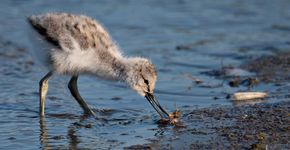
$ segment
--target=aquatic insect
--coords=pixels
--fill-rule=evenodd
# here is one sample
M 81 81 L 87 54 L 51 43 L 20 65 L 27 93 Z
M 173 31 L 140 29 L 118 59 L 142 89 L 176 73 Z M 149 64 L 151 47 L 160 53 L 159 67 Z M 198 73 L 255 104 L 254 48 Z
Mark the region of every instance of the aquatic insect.
M 179 122 L 179 118 L 181 117 L 181 112 L 178 110 L 175 111 L 171 113 L 169 113 L 170 123 L 170 124 L 174 124 L 178 122 Z
M 179 122 L 181 115 L 181 111 L 179 110 L 175 110 L 177 111 L 174 111 L 170 113 L 169 112 L 169 117 L 167 118 L 162 118 L 156 122 L 160 125 L 169 125 L 167 124 L 173 125 L 177 125 Z
M 46 14 L 29 16 L 27 20 L 35 31 L 41 35 L 39 39 L 33 42 L 39 42 L 40 46 L 34 47 L 35 51 L 45 66 L 47 66 L 50 71 L 40 80 L 39 85 L 40 109 L 39 114 L 44 117 L 45 98 L 48 90 L 48 79 L 54 74 L 65 74 L 71 76 L 68 86 L 72 95 L 83 109 L 85 114 L 95 115 L 95 114 L 79 94 L 77 86 L 77 79 L 80 74 L 91 74 L 103 79 L 121 81 L 125 82 L 127 84 L 138 93 L 146 98 L 161 117 L 169 117 L 169 114 L 163 109 L 154 95 L 155 82 L 157 78 L 157 73 L 155 67 L 148 59 L 139 57 L 124 57 L 121 53 L 118 46 L 111 38 L 108 32 L 96 21 L 86 16 L 63 13 L 50 13 Z

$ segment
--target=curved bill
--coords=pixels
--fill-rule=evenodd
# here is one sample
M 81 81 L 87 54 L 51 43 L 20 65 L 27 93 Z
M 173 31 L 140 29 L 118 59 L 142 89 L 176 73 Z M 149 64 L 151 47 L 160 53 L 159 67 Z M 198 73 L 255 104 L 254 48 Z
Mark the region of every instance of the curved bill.
M 165 118 L 170 116 L 169 115 L 161 106 L 158 101 L 152 93 L 148 93 L 148 91 L 145 96 L 146 98 L 152 106 L 157 112 L 160 116 L 161 118 Z

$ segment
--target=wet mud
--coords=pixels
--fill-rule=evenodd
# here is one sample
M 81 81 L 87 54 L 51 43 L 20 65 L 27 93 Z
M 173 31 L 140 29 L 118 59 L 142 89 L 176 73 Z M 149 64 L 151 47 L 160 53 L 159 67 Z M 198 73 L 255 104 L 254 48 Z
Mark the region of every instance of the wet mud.
M 256 73 L 259 80 L 266 82 L 273 82 L 277 84 L 289 81 L 290 77 L 289 75 L 290 71 L 290 52 L 282 52 L 274 54 L 271 56 L 264 56 L 260 58 L 255 59 L 241 66 L 243 68 Z
M 250 106 L 232 107 L 209 108 L 192 111 L 186 111 L 187 113 L 181 118 L 185 125 L 182 127 L 173 127 L 163 128 L 163 132 L 170 131 L 173 133 L 169 135 L 164 135 L 159 138 L 154 139 L 152 142 L 144 145 L 134 145 L 126 149 L 186 149 L 252 149 L 290 149 L 290 130 L 289 126 L 290 120 L 289 116 L 290 114 L 290 102 L 281 102 L 283 103 L 271 104 L 258 104 Z

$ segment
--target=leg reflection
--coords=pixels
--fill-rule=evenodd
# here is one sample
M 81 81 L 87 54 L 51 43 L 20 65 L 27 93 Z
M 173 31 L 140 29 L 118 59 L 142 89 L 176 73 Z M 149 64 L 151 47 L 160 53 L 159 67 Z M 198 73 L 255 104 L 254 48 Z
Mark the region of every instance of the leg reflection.
M 69 127 L 68 133 L 69 143 L 69 149 L 72 150 L 77 150 L 78 149 L 77 146 L 79 142 L 80 144 L 80 141 L 76 135 L 75 136 L 76 130 L 75 132 L 75 127 Z
M 66 139 L 69 141 L 65 144 L 60 141 L 57 141 L 57 143 L 52 143 L 56 141 L 53 140 L 61 140 L 62 139 L 66 137 L 64 136 L 60 136 L 60 139 L 56 136 L 54 137 L 52 137 L 52 135 L 48 133 L 47 123 L 45 119 L 45 117 L 40 116 L 39 118 L 40 136 L 39 134 L 40 147 L 42 150 L 61 149 L 67 149 L 74 150 L 78 149 L 78 145 L 80 142 L 79 138 L 77 136 L 77 129 L 82 121 L 88 118 L 90 116 L 87 114 L 83 114 L 85 115 L 80 116 L 77 122 L 73 123 L 69 126 L 67 128 L 67 134 Z M 59 144 L 60 145 L 55 145 L 55 144 Z M 64 141 L 66 141 L 65 139 Z
M 40 129 L 40 134 L 39 139 L 41 147 L 41 149 L 46 150 L 52 149 L 51 148 L 51 147 L 48 142 L 48 134 L 46 126 L 45 118 L 44 117 L 40 117 L 39 123 Z
M 75 150 L 79 149 L 78 146 L 78 145 L 80 142 L 80 141 L 77 135 L 76 136 L 76 132 L 77 128 L 79 128 L 81 124 L 81 122 L 85 120 L 89 117 L 90 117 L 90 115 L 86 113 L 84 113 L 81 117 L 80 115 L 79 121 L 71 124 L 68 128 L 69 129 L 67 135 L 69 142 L 69 149 L 71 150 Z

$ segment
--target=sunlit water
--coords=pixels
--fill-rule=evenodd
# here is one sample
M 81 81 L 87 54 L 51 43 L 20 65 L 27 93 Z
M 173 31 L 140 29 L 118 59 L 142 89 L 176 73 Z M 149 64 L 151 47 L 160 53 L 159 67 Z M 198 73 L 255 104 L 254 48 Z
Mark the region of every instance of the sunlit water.
M 177 108 L 191 110 L 203 107 L 210 107 L 220 105 L 233 105 L 232 100 L 224 98 L 230 93 L 247 89 L 247 87 L 233 88 L 221 80 L 203 73 L 213 70 L 218 69 L 225 65 L 238 66 L 248 59 L 275 53 L 278 50 L 286 50 L 290 48 L 290 2 L 285 0 L 273 1 L 269 0 L 247 1 L 234 1 L 230 0 L 216 1 L 211 0 L 195 1 L 177 0 L 158 2 L 153 0 L 145 1 L 83 1 L 79 0 L 63 1 L 33 1 L 9 0 L 0 2 L 0 35 L 1 39 L 0 58 L 0 147 L 4 149 L 44 149 L 48 148 L 73 149 L 82 148 L 117 149 L 136 144 L 146 143 L 158 136 L 171 134 L 171 130 L 160 129 L 155 122 L 159 118 L 148 102 L 122 83 L 118 83 L 103 81 L 93 77 L 81 76 L 79 82 L 80 93 L 98 114 L 98 118 L 83 118 L 81 109 L 69 93 L 66 85 L 70 77 L 60 76 L 54 76 L 50 81 L 49 93 L 46 104 L 46 118 L 40 119 L 38 115 L 38 82 L 46 72 L 40 65 L 34 64 L 30 54 L 25 17 L 32 14 L 55 11 L 85 14 L 99 20 L 108 30 L 123 50 L 125 55 L 149 57 L 158 69 L 158 79 L 156 90 L 156 95 L 160 102 L 167 110 L 172 111 Z M 271 84 L 262 84 L 257 85 L 251 90 L 275 92 L 276 88 Z M 188 74 L 204 81 L 203 86 L 197 85 L 187 76 Z M 266 102 L 274 102 L 285 99 L 268 98 Z M 181 45 L 181 51 L 176 47 Z M 11 40 L 13 44 L 5 42 Z

